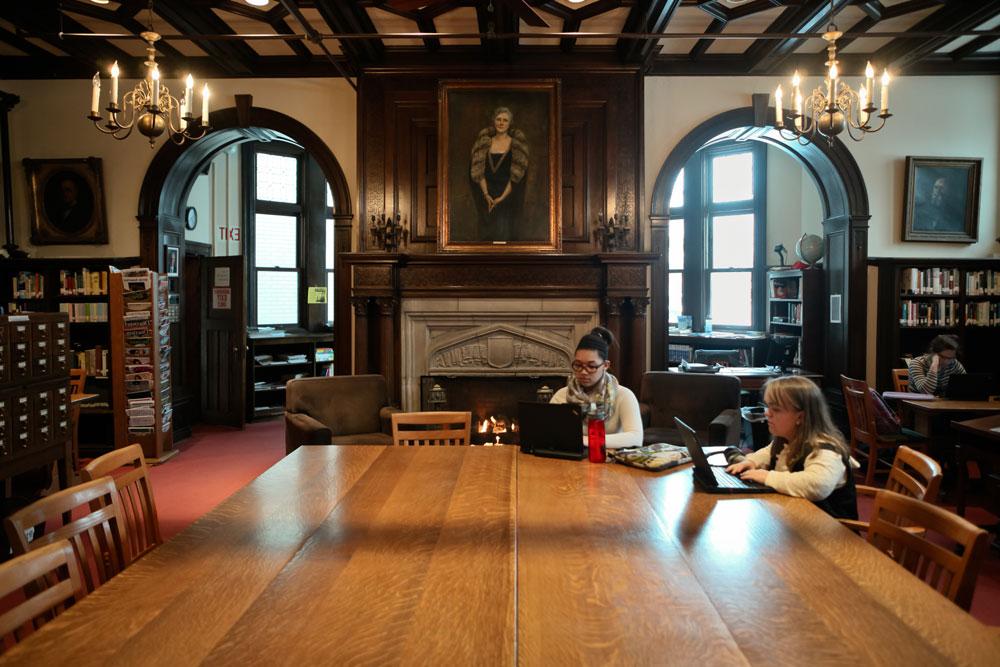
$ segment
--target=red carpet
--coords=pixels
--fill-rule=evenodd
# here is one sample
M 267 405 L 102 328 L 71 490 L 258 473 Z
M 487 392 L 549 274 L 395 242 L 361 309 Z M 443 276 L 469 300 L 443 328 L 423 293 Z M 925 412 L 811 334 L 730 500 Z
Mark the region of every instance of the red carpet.
M 151 476 L 164 539 L 170 538 L 270 467 L 284 455 L 284 425 L 281 419 L 250 423 L 245 430 L 208 426 L 197 427 L 192 437 L 178 444 L 179 454 L 165 464 L 151 468 Z M 1000 626 L 1000 552 L 991 547 L 981 570 L 971 611 L 974 617 L 987 625 Z M 992 522 L 996 517 L 977 508 L 970 508 L 966 518 L 979 524 Z M 862 520 L 868 518 L 871 503 L 863 500 L 859 505 Z

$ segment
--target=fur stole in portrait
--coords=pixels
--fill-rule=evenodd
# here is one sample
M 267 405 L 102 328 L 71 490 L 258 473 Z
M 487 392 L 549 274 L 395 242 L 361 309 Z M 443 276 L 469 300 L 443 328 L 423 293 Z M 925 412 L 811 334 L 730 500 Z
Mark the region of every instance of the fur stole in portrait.
M 485 176 L 485 166 L 492 139 L 496 132 L 494 128 L 488 127 L 480 131 L 473 146 L 471 154 L 471 177 L 473 181 L 478 182 Z M 529 151 L 526 138 L 523 132 L 517 129 L 512 129 L 509 133 L 512 139 L 511 148 L 512 157 L 511 172 L 511 183 L 519 183 L 523 178 L 528 167 Z

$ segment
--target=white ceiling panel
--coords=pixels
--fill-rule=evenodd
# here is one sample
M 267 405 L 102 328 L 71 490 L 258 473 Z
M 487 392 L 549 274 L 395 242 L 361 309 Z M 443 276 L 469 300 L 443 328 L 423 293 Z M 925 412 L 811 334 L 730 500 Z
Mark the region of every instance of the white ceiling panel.
M 212 9 L 215 14 L 229 25 L 233 32 L 237 34 L 278 34 L 269 23 L 252 19 L 244 16 L 216 9 Z M 247 40 L 247 45 L 259 56 L 294 56 L 295 52 L 284 40 Z
M 378 33 L 396 33 L 419 32 L 419 28 L 416 22 L 377 8 L 368 8 L 367 12 Z M 386 47 L 415 46 L 423 46 L 423 39 L 392 39 L 385 42 Z
M 674 14 L 665 31 L 666 34 L 675 33 L 691 33 L 704 32 L 712 21 L 712 17 L 706 13 L 694 7 L 680 7 Z M 662 54 L 687 54 L 694 47 L 698 40 L 684 39 L 661 39 L 659 43 Z
M 624 26 L 631 8 L 623 7 L 599 15 L 581 22 L 581 31 L 599 33 L 620 33 Z M 618 38 L 588 38 L 576 40 L 578 45 L 613 45 L 617 43 Z
M 932 8 L 907 14 L 895 18 L 879 21 L 869 32 L 899 32 L 907 30 L 937 10 L 937 6 Z M 843 53 L 871 53 L 892 41 L 892 38 L 858 38 L 843 49 Z
M 435 19 L 435 27 L 439 33 L 478 33 L 478 26 L 475 8 L 467 7 L 453 10 L 445 13 Z M 442 39 L 440 44 L 449 46 L 458 45 L 477 45 L 481 42 L 477 39 L 460 39 Z
M 734 33 L 763 32 L 777 19 L 784 10 L 781 6 L 776 8 L 753 14 L 728 22 L 724 28 L 721 34 Z M 741 54 L 753 44 L 753 40 L 733 39 L 729 40 L 715 40 L 706 53 L 714 55 L 725 54 Z

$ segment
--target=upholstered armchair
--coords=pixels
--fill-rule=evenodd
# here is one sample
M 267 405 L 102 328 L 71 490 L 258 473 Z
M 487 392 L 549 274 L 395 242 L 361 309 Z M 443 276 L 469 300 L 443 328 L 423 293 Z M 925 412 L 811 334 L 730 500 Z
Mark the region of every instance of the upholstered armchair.
M 286 386 L 286 453 L 290 453 L 301 445 L 392 444 L 391 415 L 400 409 L 388 405 L 386 380 L 380 375 L 356 375 L 291 379 Z
M 735 445 L 739 443 L 741 430 L 740 411 L 740 381 L 737 377 L 714 374 L 701 374 L 661 371 L 645 372 L 642 380 L 639 399 L 644 428 L 644 443 L 666 442 L 680 445 L 682 439 L 673 422 L 674 417 L 678 417 L 697 431 L 703 445 Z

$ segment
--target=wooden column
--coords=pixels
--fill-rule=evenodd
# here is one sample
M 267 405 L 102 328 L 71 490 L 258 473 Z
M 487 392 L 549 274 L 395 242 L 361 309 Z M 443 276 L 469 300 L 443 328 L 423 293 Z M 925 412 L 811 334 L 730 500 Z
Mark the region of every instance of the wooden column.
M 350 301 L 353 308 L 355 321 L 354 344 L 354 374 L 369 374 L 368 327 L 368 317 L 369 297 L 351 297 Z
M 630 332 L 628 367 L 627 386 L 637 393 L 644 373 L 646 371 L 645 352 L 647 344 L 646 335 L 646 312 L 651 300 L 647 297 L 632 297 L 632 312 Z
M 377 356 L 379 372 L 386 378 L 388 389 L 388 399 L 390 405 L 398 405 L 400 379 L 398 375 L 398 366 L 396 362 L 396 351 L 398 338 L 395 334 L 395 318 L 397 310 L 398 298 L 384 297 L 375 299 L 379 315 L 379 332 Z
M 612 333 L 619 344 L 611 348 L 609 355 L 611 363 L 611 373 L 619 377 L 627 372 L 622 366 L 623 348 L 627 345 L 627 341 L 623 339 L 621 313 L 624 302 L 624 298 L 610 297 L 605 299 L 606 326 Z

